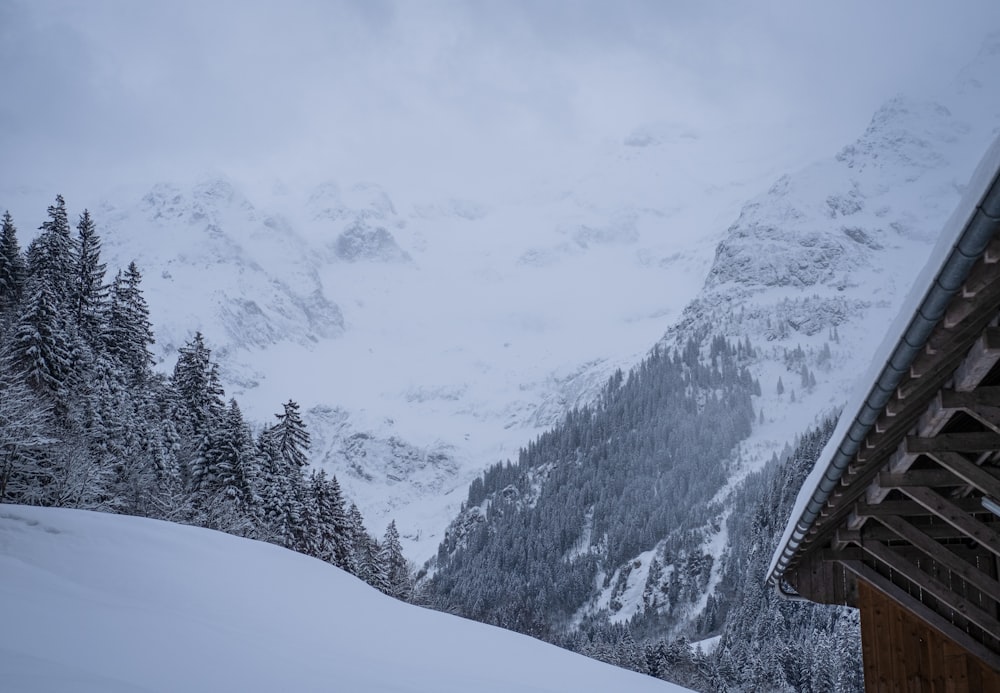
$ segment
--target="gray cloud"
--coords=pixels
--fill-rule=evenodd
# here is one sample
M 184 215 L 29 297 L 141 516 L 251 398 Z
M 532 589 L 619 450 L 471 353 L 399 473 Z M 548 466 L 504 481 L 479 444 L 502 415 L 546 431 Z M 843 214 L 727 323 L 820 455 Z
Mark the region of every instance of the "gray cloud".
M 0 5 L 0 187 L 32 185 L 82 191 L 135 178 L 157 179 L 204 169 L 260 176 L 373 178 L 394 185 L 488 186 L 540 175 L 569 175 L 597 142 L 621 138 L 640 123 L 664 121 L 711 131 L 747 132 L 767 141 L 797 127 L 802 143 L 824 153 L 858 132 L 884 97 L 943 79 L 971 56 L 988 29 L 1000 27 L 1000 4 L 993 2 L 938 3 L 914 1 L 811 3 L 776 0 L 756 2 L 534 2 L 527 0 L 468 2 L 230 2 L 8 1 Z

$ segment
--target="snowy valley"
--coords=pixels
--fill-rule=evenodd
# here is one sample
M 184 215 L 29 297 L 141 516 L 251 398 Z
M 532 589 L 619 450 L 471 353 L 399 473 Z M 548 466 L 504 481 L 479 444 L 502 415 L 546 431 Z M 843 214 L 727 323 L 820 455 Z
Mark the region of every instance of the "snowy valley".
M 311 461 L 337 478 L 379 532 L 395 517 L 411 558 L 421 563 L 435 552 L 472 479 L 493 463 L 516 457 L 519 447 L 558 421 L 571 408 L 594 398 L 614 370 L 635 364 L 694 297 L 709 268 L 715 244 L 747 194 L 765 184 L 786 159 L 748 142 L 730 142 L 749 161 L 720 180 L 693 176 L 672 167 L 675 158 L 720 156 L 721 143 L 692 131 L 655 123 L 596 148 L 593 164 L 565 188 L 552 186 L 483 202 L 461 199 L 426 202 L 368 183 L 325 183 L 295 191 L 280 183 L 247 187 L 217 175 L 189 184 L 162 183 L 122 188 L 91 205 L 109 267 L 138 263 L 155 325 L 158 368 L 169 372 L 180 348 L 199 330 L 219 363 L 226 393 L 237 398 L 251 420 L 266 425 L 290 397 L 302 406 L 313 440 Z M 25 194 L 7 201 L 22 234 L 29 238 L 50 198 Z
M 0 246 L 0 592 L 11 597 L 0 638 L 0 666 L 20 690 L 397 690 L 401 691 L 772 690 L 857 691 L 862 684 L 857 612 L 783 601 L 764 586 L 762 571 L 803 477 L 817 458 L 843 405 L 908 295 L 983 153 L 1000 136 L 1000 34 L 992 35 L 958 74 L 890 95 L 844 143 L 803 146 L 804 124 L 788 123 L 787 141 L 721 119 L 716 84 L 697 90 L 702 114 L 623 122 L 612 97 L 589 106 L 607 121 L 557 143 L 577 142 L 572 161 L 542 161 L 559 147 L 541 137 L 495 161 L 517 161 L 503 176 L 426 143 L 403 148 L 404 132 L 385 130 L 385 177 L 358 178 L 356 170 L 378 170 L 376 154 L 353 170 L 318 145 L 309 169 L 284 179 L 265 165 L 160 173 L 114 179 L 76 200 L 34 183 L 0 186 L 0 212 L 7 208 Z M 447 140 L 449 147 L 496 134 L 485 126 Z M 462 179 L 462 160 L 478 184 L 450 191 L 439 182 Z M 518 123 L 516 113 L 465 115 Z M 745 93 L 750 111 L 771 97 Z

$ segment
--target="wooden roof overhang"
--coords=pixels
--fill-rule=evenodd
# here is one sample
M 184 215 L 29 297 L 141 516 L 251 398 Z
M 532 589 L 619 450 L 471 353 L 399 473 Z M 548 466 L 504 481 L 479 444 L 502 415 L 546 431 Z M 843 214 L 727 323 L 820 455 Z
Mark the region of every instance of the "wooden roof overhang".
M 861 580 L 996 670 L 1000 670 L 1000 181 L 1000 148 L 995 144 L 981 165 L 964 204 L 950 223 L 955 227 L 933 270 L 926 290 L 861 401 L 842 422 L 800 494 L 799 503 L 773 559 L 768 578 L 787 596 L 784 585 L 791 585 L 800 596 L 813 601 L 858 606 L 858 584 Z

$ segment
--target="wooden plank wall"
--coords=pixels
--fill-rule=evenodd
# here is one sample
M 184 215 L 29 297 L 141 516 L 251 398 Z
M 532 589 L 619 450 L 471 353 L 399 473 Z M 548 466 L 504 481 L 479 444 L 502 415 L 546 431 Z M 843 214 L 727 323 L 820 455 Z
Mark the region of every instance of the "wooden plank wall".
M 862 647 L 866 692 L 871 693 L 970 693 L 1000 692 L 1000 672 L 994 670 L 862 580 L 858 580 L 858 596 L 861 615 Z
M 796 566 L 787 572 L 785 578 L 801 596 L 818 603 L 857 607 L 857 598 L 854 576 L 835 561 L 823 560 L 823 556 L 807 555 Z

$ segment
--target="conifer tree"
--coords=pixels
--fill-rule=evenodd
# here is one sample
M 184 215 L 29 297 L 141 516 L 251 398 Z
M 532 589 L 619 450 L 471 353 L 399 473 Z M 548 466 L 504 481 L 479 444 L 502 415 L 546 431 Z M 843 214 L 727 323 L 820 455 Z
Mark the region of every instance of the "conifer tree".
M 17 238 L 17 233 L 10 212 L 5 212 L 2 219 L 2 229 L 0 229 L 0 314 L 11 311 L 20 299 L 26 272 L 25 263 L 21 253 Z
M 382 547 L 376 538 L 369 535 L 362 544 L 362 549 L 358 577 L 385 594 L 390 594 L 391 588 L 388 576 L 387 568 L 384 562 L 384 555 Z
M 354 568 L 353 573 L 363 579 L 362 572 L 362 564 L 366 557 L 366 553 L 369 549 L 369 536 L 364 526 L 363 516 L 356 504 L 351 502 L 347 514 L 347 528 L 349 544 L 351 555 L 351 562 Z
M 386 530 L 381 547 L 382 552 L 380 561 L 385 568 L 388 585 L 388 594 L 398 599 L 406 601 L 410 598 L 412 590 L 412 583 L 409 568 L 403 553 L 399 533 L 394 519 L 392 520 Z
M 353 573 L 348 532 L 348 526 L 343 497 L 339 484 L 335 477 L 328 478 L 323 470 L 314 470 L 309 477 L 310 505 L 314 524 L 310 539 L 310 554 L 348 571 Z
M 218 367 L 211 359 L 211 350 L 205 345 L 202 333 L 196 332 L 194 338 L 179 350 L 179 357 L 173 373 L 172 382 L 184 409 L 184 415 L 193 432 L 199 435 L 207 434 L 211 424 L 218 420 L 224 408 L 222 397 L 224 393 L 218 374 Z
M 106 309 L 107 289 L 104 284 L 106 266 L 100 259 L 101 242 L 97 234 L 95 225 L 87 210 L 83 211 L 77 226 L 78 235 L 75 246 L 74 289 L 72 297 L 75 321 L 84 339 L 92 346 L 97 345 L 101 335 L 103 313 Z
M 300 470 L 305 467 L 308 462 L 305 452 L 309 449 L 310 441 L 309 435 L 299 414 L 299 405 L 290 399 L 284 406 L 283 413 L 275 415 L 279 422 L 272 427 L 272 433 L 278 453 L 283 461 L 293 469 Z
M 146 378 L 153 363 L 150 347 L 154 342 L 148 307 L 141 290 L 141 274 L 133 261 L 124 273 L 118 272 L 112 285 L 104 336 L 105 348 L 121 365 L 134 381 L 138 382 Z M 183 357 L 186 348 L 198 350 L 197 357 L 208 363 L 210 354 L 198 332 L 193 343 L 180 350 Z
M 57 309 L 61 311 L 70 306 L 72 301 L 74 279 L 72 272 L 75 242 L 72 236 L 64 201 L 61 195 L 57 195 L 55 204 L 48 208 L 49 219 L 40 226 L 41 234 L 29 245 L 28 262 L 28 272 L 30 276 L 41 279 L 48 286 Z
M 297 550 L 305 545 L 303 533 L 307 512 L 303 502 L 302 477 L 299 470 L 291 468 L 281 456 L 272 427 L 264 430 L 257 439 L 257 451 L 261 466 L 261 485 L 259 493 L 264 526 L 262 530 L 262 538 L 273 543 Z
M 65 399 L 72 367 L 72 354 L 69 339 L 59 313 L 59 304 L 48 283 L 38 276 L 29 280 L 23 312 L 15 328 L 12 352 L 15 364 L 19 367 L 28 382 L 39 393 L 47 397 L 65 413 Z

